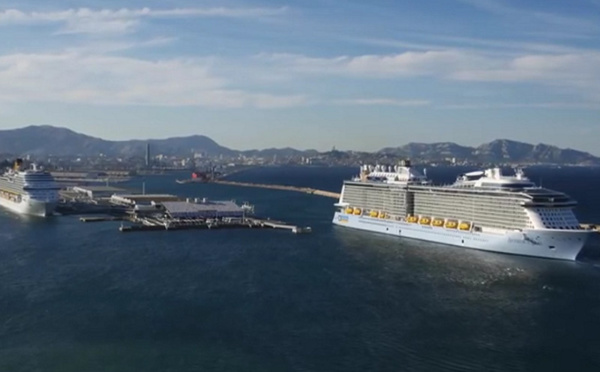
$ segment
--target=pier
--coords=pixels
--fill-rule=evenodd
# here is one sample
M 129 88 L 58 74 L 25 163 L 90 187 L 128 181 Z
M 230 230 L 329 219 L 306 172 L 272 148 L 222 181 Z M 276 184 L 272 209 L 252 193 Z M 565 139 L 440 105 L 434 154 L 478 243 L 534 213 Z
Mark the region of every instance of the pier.
M 117 215 L 95 216 L 81 216 L 79 221 L 87 223 L 117 221 L 128 221 L 128 224 L 121 223 L 119 231 L 126 232 L 161 231 L 230 229 L 246 229 L 250 228 L 287 230 L 296 234 L 313 232 L 310 227 L 302 227 L 288 224 L 284 222 L 268 219 L 262 219 L 253 215 L 254 207 L 247 203 L 239 205 L 232 201 L 212 201 L 205 198 L 188 198 L 184 201 L 180 200 L 173 201 L 171 197 L 166 198 L 162 196 L 163 201 L 151 205 L 147 208 L 138 208 L 141 206 L 134 203 L 124 213 Z
M 596 224 L 582 223 L 584 224 L 580 224 L 581 228 L 588 230 L 592 230 L 598 233 L 600 233 L 600 224 Z
M 85 217 L 80 217 L 80 221 L 86 223 L 100 222 L 115 221 L 122 221 L 127 219 L 126 217 L 110 216 L 83 216 Z
M 212 183 L 227 185 L 231 186 L 248 187 L 279 190 L 285 191 L 289 191 L 298 192 L 326 197 L 336 199 L 340 199 L 340 193 L 322 190 L 306 187 L 289 186 L 283 185 L 267 184 L 263 184 L 243 182 L 232 181 L 222 180 L 211 180 Z
M 195 230 L 239 229 L 277 229 L 288 230 L 296 234 L 313 232 L 310 227 L 302 227 L 291 225 L 278 221 L 264 220 L 255 218 L 233 219 L 227 219 L 227 218 L 215 220 L 211 219 L 206 220 L 202 219 L 183 219 L 179 220 L 163 219 L 146 217 L 136 220 L 134 225 L 121 225 L 118 231 L 125 232 L 162 231 Z

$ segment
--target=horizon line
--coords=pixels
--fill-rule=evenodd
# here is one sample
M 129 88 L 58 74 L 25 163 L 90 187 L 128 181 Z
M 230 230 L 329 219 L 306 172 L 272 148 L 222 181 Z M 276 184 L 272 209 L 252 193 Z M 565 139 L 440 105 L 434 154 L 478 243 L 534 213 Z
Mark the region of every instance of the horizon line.
M 23 130 L 29 128 L 41 128 L 45 127 L 49 128 L 66 130 L 76 134 L 82 135 L 101 140 L 111 142 L 120 142 L 137 141 L 141 142 L 158 141 L 190 137 L 203 137 L 210 140 L 219 146 L 228 150 L 240 152 L 289 149 L 297 151 L 315 151 L 321 153 L 325 153 L 333 151 L 350 152 L 375 153 L 380 152 L 386 149 L 396 149 L 410 145 L 423 145 L 450 144 L 473 149 L 499 141 L 506 141 L 533 146 L 543 145 L 548 146 L 555 147 L 561 150 L 572 150 L 587 154 L 600 159 L 600 157 L 589 152 L 569 147 L 561 147 L 556 145 L 540 142 L 536 144 L 508 138 L 497 138 L 490 141 L 481 143 L 478 145 L 463 145 L 459 143 L 451 141 L 425 142 L 416 141 L 408 142 L 402 145 L 397 145 L 383 146 L 376 150 L 365 150 L 339 149 L 334 145 L 331 150 L 318 150 L 314 148 L 309 148 L 301 149 L 290 146 L 274 147 L 268 147 L 260 149 L 254 148 L 243 150 L 231 148 L 223 145 L 219 142 L 208 136 L 203 134 L 197 134 L 180 135 L 158 138 L 150 138 L 142 139 L 138 138 L 120 139 L 108 139 L 73 130 L 67 127 L 48 124 L 32 124 L 24 126 L 4 129 L 0 129 L 0 132 L 7 131 Z

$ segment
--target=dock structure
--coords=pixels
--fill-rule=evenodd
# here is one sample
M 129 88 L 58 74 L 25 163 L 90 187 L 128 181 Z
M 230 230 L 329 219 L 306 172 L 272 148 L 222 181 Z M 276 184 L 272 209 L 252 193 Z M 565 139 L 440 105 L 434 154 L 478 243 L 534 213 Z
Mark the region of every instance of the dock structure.
M 80 221 L 83 222 L 89 223 L 96 222 L 117 221 L 122 221 L 126 219 L 125 217 L 109 216 L 83 216 L 85 217 L 80 217 Z
M 121 205 L 125 206 L 132 207 L 140 205 L 153 205 L 153 204 L 171 201 L 177 201 L 181 199 L 177 196 L 169 194 L 113 194 L 110 199 L 110 203 L 116 205 Z
M 588 230 L 592 230 L 598 233 L 600 233 L 600 224 L 592 224 L 586 223 L 584 224 L 580 224 L 581 228 Z
M 301 227 L 274 220 L 253 217 L 254 207 L 247 203 L 239 205 L 232 201 L 210 201 L 206 199 L 190 198 L 180 201 L 170 201 L 170 198 L 165 198 L 168 200 L 153 204 L 151 208 L 138 209 L 137 205 L 121 216 L 104 216 L 80 217 L 81 222 L 129 221 L 130 224 L 121 223 L 120 232 L 165 231 L 187 230 L 194 229 L 201 230 L 249 228 L 279 229 L 288 230 L 296 234 L 303 233 L 308 233 L 312 231 L 310 227 Z
M 256 220 L 255 223 L 260 225 L 265 228 L 281 229 L 285 229 L 289 230 L 294 233 L 308 233 L 313 231 L 310 227 L 300 227 L 286 224 L 282 222 L 277 221 L 263 220 Z
M 168 218 L 172 220 L 179 219 L 205 219 L 210 218 L 214 219 L 223 218 L 244 218 L 252 208 L 247 204 L 240 206 L 232 201 L 210 201 L 206 199 L 197 199 L 182 201 L 173 201 L 161 203 Z
M 227 185 L 232 186 L 249 187 L 278 190 L 298 192 L 315 195 L 337 199 L 341 198 L 340 197 L 340 193 L 306 187 L 289 186 L 283 185 L 267 184 L 263 184 L 243 182 L 232 181 L 222 180 L 211 180 L 212 183 Z
M 145 217 L 138 220 L 138 223 L 133 225 L 121 225 L 118 231 L 125 232 L 162 231 L 193 230 L 207 230 L 230 229 L 279 229 L 288 230 L 296 234 L 313 232 L 310 227 L 301 227 L 287 224 L 277 221 L 264 220 L 255 218 L 232 218 L 210 219 L 161 219 Z

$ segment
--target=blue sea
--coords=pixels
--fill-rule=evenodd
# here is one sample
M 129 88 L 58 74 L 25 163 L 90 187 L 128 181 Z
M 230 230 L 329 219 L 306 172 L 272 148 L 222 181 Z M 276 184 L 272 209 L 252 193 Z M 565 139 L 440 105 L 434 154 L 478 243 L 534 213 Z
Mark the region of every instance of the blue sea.
M 295 235 L 287 231 L 256 230 L 232 230 L 118 233 L 119 222 L 84 224 L 75 215 L 42 219 L 22 217 L 0 210 L 0 370 L 49 372 L 172 371 L 600 371 L 600 244 L 597 238 L 583 251 L 578 262 L 566 262 L 482 252 L 350 230 L 331 225 L 334 199 L 289 192 L 206 184 L 176 184 L 173 180 L 189 176 L 181 173 L 133 179 L 127 186 L 140 189 L 143 181 L 149 193 L 172 193 L 184 196 L 253 202 L 259 215 L 313 228 L 313 234 Z M 527 173 L 537 183 L 569 193 L 581 203 L 576 211 L 582 222 L 600 222 L 600 168 L 533 168 Z M 252 169 L 232 176 L 234 180 L 306 186 L 339 192 L 342 181 L 358 173 L 355 168 L 323 168 L 269 167 Z M 439 182 L 450 182 L 462 168 L 429 168 L 428 176 Z

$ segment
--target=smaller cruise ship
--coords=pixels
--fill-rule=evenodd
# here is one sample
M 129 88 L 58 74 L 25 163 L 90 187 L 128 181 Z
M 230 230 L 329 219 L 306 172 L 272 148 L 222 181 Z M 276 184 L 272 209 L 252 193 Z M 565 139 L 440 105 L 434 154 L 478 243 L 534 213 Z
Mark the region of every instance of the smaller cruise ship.
M 6 170 L 4 174 L 0 175 L 0 205 L 16 213 L 44 217 L 52 215 L 59 200 L 59 187 L 51 174 L 33 164 L 30 169 L 22 169 L 23 163 L 21 159 L 17 159 L 14 164 L 14 167 Z

